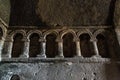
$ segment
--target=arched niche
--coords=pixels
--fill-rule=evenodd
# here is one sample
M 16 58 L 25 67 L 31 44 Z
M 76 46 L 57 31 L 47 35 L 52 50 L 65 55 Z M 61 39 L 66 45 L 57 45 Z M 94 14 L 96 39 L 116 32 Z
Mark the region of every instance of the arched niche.
M 14 35 L 13 40 L 13 44 L 12 53 L 12 57 L 18 57 L 22 54 L 23 50 L 24 42 L 22 41 L 23 37 L 23 35 L 19 33 L 18 33 Z
M 97 43 L 100 56 L 102 56 L 104 58 L 109 58 L 110 56 L 108 46 L 107 40 L 106 40 L 105 36 L 101 35 L 103 34 L 98 34 L 96 38 L 97 38 L 98 42 Z
M 20 77 L 17 75 L 13 75 L 10 80 L 20 80 Z
M 86 33 L 79 36 L 80 41 L 81 53 L 83 57 L 92 57 L 94 55 L 94 51 L 93 48 L 94 50 L 92 43 L 90 42 L 90 38 L 89 34 Z
M 1 27 L 0 29 L 0 38 L 1 40 L 3 36 L 3 32 Z
M 30 49 L 29 53 L 29 57 L 37 57 L 38 54 L 40 54 L 40 50 L 41 48 L 39 40 L 40 39 L 39 34 L 35 33 L 33 33 L 30 37 L 30 47 L 29 51 Z
M 70 33 L 68 33 L 64 35 L 63 38 L 63 49 L 64 57 L 69 57 L 67 58 L 71 57 L 74 57 L 76 52 L 76 48 L 75 43 L 73 40 L 74 36 Z
M 56 40 L 57 36 L 54 34 L 50 34 L 46 36 L 46 56 L 49 58 L 55 58 L 53 57 L 57 56 L 58 50 L 58 46 Z

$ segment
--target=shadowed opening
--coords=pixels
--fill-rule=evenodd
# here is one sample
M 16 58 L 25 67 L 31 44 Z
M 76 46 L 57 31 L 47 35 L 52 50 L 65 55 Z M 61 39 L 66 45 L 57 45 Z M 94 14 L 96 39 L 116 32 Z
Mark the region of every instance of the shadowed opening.
M 13 43 L 12 56 L 13 57 L 18 57 L 22 54 L 24 43 L 22 40 L 23 39 L 23 35 L 19 33 L 17 33 L 13 38 L 14 42 Z
M 56 40 L 56 35 L 54 34 L 49 34 L 48 36 L 47 34 L 46 41 L 47 39 L 46 46 L 46 54 L 48 58 L 55 58 L 56 55 L 57 57 L 58 50 L 58 46 Z
M 37 33 L 33 33 L 30 37 L 30 43 L 29 56 L 32 57 L 37 57 L 38 54 L 40 54 L 40 50 L 41 48 L 39 40 L 40 38 L 38 34 Z
M 76 49 L 75 42 L 73 42 L 73 40 L 74 36 L 70 33 L 66 34 L 63 36 L 63 49 L 64 57 L 74 57 L 76 53 Z
M 20 80 L 20 77 L 17 75 L 13 75 L 10 80 Z
M 1 28 L 0 29 L 0 40 L 3 36 L 3 32 Z
M 36 13 L 36 8 L 39 0 L 10 0 L 11 9 L 10 7 L 11 10 L 9 11 L 11 11 L 10 16 L 10 21 L 9 25 L 12 26 L 44 26 L 44 22 L 43 24 L 41 20 L 39 17 Z
M 92 57 L 94 54 L 94 49 L 92 43 L 90 42 L 90 38 L 89 34 L 82 34 L 82 36 L 81 34 L 79 38 L 80 40 L 81 45 L 80 43 L 81 51 L 81 53 L 83 57 Z
M 108 47 L 106 38 L 101 34 L 97 35 L 97 38 L 98 42 L 97 42 L 99 53 L 103 58 L 109 58 L 110 57 Z

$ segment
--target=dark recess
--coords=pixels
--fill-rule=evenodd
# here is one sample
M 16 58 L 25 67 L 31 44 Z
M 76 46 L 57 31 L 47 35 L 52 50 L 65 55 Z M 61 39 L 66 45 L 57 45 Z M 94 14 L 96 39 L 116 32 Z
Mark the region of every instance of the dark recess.
M 114 16 L 115 6 L 116 0 L 111 0 L 110 7 L 109 6 L 109 11 L 108 15 L 109 13 L 106 23 L 107 23 L 114 26 L 114 22 L 113 19 L 114 21 Z
M 10 0 L 11 6 L 10 22 L 9 25 L 12 26 L 43 26 L 44 25 L 38 16 L 37 14 L 36 16 L 36 11 L 35 11 L 37 3 L 38 3 L 38 0 Z
M 47 22 L 42 22 L 42 20 L 36 13 L 37 4 L 39 3 L 39 0 L 10 0 L 11 7 L 10 20 L 9 25 L 12 26 L 42 26 L 44 27 L 48 25 L 48 24 L 45 23 Z M 71 24 L 78 25 L 96 25 L 94 26 L 101 25 L 114 25 L 113 18 L 114 18 L 114 14 L 115 4 L 116 0 L 111 0 L 111 2 L 109 8 L 109 12 L 106 13 L 106 11 L 104 11 L 105 10 L 107 10 L 107 8 L 104 9 L 104 7 L 98 6 L 97 7 L 97 8 L 102 10 L 103 9 L 103 14 L 105 12 L 105 16 L 103 17 L 101 13 L 101 16 L 95 19 L 93 18 L 92 20 L 90 16 L 92 15 L 92 11 L 90 11 L 94 9 L 90 9 L 86 7 L 87 5 L 89 8 L 88 4 L 89 6 L 92 2 L 93 5 L 95 1 L 93 2 L 94 1 L 90 1 L 91 3 L 86 3 L 86 1 L 77 1 L 80 2 L 82 4 L 83 2 L 85 6 L 83 8 L 83 11 L 86 10 L 87 10 L 87 13 L 85 13 L 87 16 L 84 15 L 84 13 L 82 14 L 80 14 L 82 16 L 80 16 L 79 15 L 79 13 L 81 13 L 81 10 L 79 9 L 77 14 L 76 16 L 79 16 L 77 20 L 76 17 L 75 18 L 75 20 L 73 16 L 74 21 L 72 21 L 74 22 L 70 24 L 73 25 Z M 85 21 L 83 21 L 82 17 L 83 17 Z M 110 4 L 108 3 L 105 7 Z M 63 17 L 66 15 L 61 16 Z M 106 0 L 105 2 L 107 2 Z M 71 1 L 72 3 L 72 0 Z M 76 10 L 77 12 L 77 9 Z M 69 22 L 68 23 L 69 25 Z
M 17 75 L 13 75 L 10 80 L 20 80 L 20 77 Z
M 23 50 L 24 42 L 22 41 L 23 35 L 18 33 L 18 34 L 15 35 L 13 39 L 14 39 L 12 51 L 12 57 L 17 58 L 15 57 L 20 57 L 20 55 L 21 55 Z

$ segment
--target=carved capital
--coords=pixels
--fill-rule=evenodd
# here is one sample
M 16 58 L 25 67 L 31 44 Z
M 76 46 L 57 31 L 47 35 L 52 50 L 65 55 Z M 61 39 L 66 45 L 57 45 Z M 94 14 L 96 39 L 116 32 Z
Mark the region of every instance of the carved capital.
M 73 41 L 74 42 L 80 41 L 80 39 L 78 38 L 74 38 Z
M 96 42 L 99 41 L 95 38 L 91 38 L 90 41 L 92 42 Z
M 21 40 L 25 42 L 30 42 L 30 40 L 26 37 L 25 37 Z
M 46 42 L 46 39 L 39 39 L 39 42 Z
M 63 42 L 63 39 L 56 39 L 56 42 Z
M 5 38 L 7 39 L 4 41 L 9 42 L 13 42 L 14 40 L 9 36 Z

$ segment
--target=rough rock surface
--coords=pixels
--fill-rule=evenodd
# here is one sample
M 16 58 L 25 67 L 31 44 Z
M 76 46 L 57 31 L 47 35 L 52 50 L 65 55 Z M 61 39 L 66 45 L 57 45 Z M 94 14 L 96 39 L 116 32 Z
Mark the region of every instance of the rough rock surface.
M 109 9 L 111 1 L 112 0 L 103 0 L 105 1 L 101 0 L 48 0 L 50 1 L 46 0 L 39 0 L 37 13 L 38 13 L 40 17 L 43 21 L 44 22 L 51 25 L 105 25 L 110 23 L 107 23 L 107 19 L 109 14 Z
M 114 22 L 116 26 L 120 26 L 120 0 L 116 0 L 115 8 L 114 17 Z
M 18 75 L 20 78 L 20 80 L 118 80 L 119 78 L 118 74 L 119 75 L 118 71 L 119 72 L 116 68 L 114 64 L 94 63 L 74 63 L 68 62 L 64 63 L 65 62 L 61 63 L 50 63 L 52 64 L 46 63 L 34 63 L 34 65 L 31 63 L 10 63 L 12 64 L 8 63 L 2 64 L 2 65 L 0 64 L 1 68 L 0 66 L 0 80 L 10 80 L 13 75 Z
M 114 9 L 114 5 L 113 7 L 114 2 L 113 1 L 115 0 L 16 0 L 0 0 L 0 17 L 3 17 L 4 20 L 8 22 L 10 20 L 9 24 L 13 26 L 16 25 L 16 26 L 18 25 L 22 26 L 25 25 L 35 25 L 33 26 L 42 25 L 55 25 L 53 26 L 60 25 L 96 25 L 111 25 L 112 21 L 113 11 L 110 11 Z M 10 8 L 11 6 L 11 10 Z M 10 14 L 10 18 L 9 16 Z
M 10 11 L 10 0 L 0 0 L 0 18 L 2 18 L 8 25 L 9 23 Z

